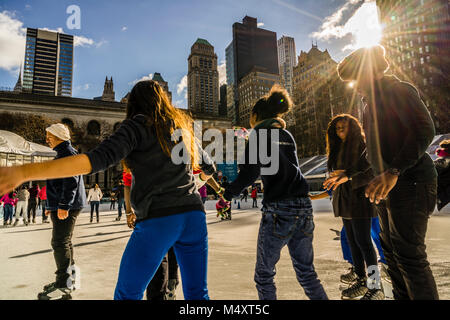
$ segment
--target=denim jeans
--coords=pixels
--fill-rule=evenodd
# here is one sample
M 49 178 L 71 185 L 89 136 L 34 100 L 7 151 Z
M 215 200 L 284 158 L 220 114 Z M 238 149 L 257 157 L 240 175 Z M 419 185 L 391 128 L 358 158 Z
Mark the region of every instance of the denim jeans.
M 427 258 L 425 242 L 428 220 L 433 211 L 436 204 L 436 195 L 437 191 L 436 182 L 424 183 L 402 181 L 399 179 L 396 186 L 391 190 L 386 201 L 377 206 L 381 230 L 380 239 L 388 266 L 388 272 L 392 280 L 394 299 L 399 300 L 418 300 L 439 299 L 435 281 Z
M 90 221 L 94 220 L 93 219 L 93 215 L 94 211 L 95 208 L 97 223 L 99 220 L 99 209 L 100 201 L 91 201 L 90 206 L 91 204 Z
M 14 208 L 13 205 L 9 204 L 4 204 L 4 221 L 7 222 L 8 220 L 12 220 L 14 212 Z
M 279 261 L 282 248 L 287 244 L 298 281 L 303 288 L 306 294 L 310 299 L 321 300 L 328 299 L 323 287 L 318 278 L 314 268 L 313 259 L 313 236 L 314 226 L 311 202 L 309 198 L 300 198 L 293 200 L 288 200 L 268 203 L 264 203 L 262 210 L 263 214 L 260 225 L 257 248 L 257 259 L 254 278 L 260 300 L 276 300 L 276 287 L 274 281 L 274 277 L 276 273 L 275 265 Z
M 118 207 L 118 217 L 121 218 L 122 214 L 122 206 L 123 206 L 125 210 L 124 198 L 119 198 L 117 199 Z

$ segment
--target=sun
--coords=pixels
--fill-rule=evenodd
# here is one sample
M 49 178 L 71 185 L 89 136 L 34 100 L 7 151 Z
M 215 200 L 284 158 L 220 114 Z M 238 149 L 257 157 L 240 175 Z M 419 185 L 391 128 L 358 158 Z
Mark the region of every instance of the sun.
M 376 3 L 374 2 L 369 2 L 363 4 L 345 24 L 345 28 L 347 32 L 353 34 L 353 38 L 352 49 L 358 49 L 364 47 L 370 47 L 379 44 L 381 40 L 382 36 L 382 28 L 379 22 L 379 20 Z

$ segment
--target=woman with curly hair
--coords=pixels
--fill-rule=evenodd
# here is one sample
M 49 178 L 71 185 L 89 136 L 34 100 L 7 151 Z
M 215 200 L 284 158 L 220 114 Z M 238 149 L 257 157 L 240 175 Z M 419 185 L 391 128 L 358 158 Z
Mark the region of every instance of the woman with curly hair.
M 366 157 L 364 134 L 361 126 L 357 119 L 348 114 L 342 114 L 334 117 L 328 125 L 327 134 L 327 145 L 328 159 L 327 166 L 331 177 L 324 182 L 324 188 L 333 189 L 333 209 L 336 217 L 341 217 L 345 228 L 353 260 L 354 269 L 357 279 L 348 288 L 342 291 L 342 299 L 354 299 L 373 300 L 384 299 L 384 294 L 379 285 L 368 288 L 366 267 L 378 273 L 377 256 L 371 238 L 371 230 L 372 218 L 377 215 L 370 202 L 365 196 L 365 187 L 373 176 Z

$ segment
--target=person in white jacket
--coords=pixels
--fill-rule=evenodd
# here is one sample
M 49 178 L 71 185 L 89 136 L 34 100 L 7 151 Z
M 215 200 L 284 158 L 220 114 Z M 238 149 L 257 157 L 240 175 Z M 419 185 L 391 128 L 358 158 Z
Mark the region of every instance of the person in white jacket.
M 88 196 L 87 201 L 90 202 L 91 208 L 90 222 L 92 223 L 93 221 L 93 217 L 94 207 L 96 212 L 97 224 L 99 221 L 99 210 L 100 200 L 102 199 L 103 195 L 101 190 L 98 185 L 99 184 L 95 184 L 95 187 L 90 189 L 88 193 Z
M 28 202 L 30 195 L 25 185 L 24 184 L 18 193 L 18 201 L 16 205 L 14 226 L 17 226 L 19 222 L 20 216 L 23 215 L 23 223 L 28 226 L 27 216 L 27 212 Z

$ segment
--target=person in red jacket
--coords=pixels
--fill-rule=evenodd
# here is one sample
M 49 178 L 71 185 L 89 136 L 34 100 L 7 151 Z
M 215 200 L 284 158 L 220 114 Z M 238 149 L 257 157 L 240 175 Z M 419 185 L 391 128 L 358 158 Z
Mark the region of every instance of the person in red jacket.
M 251 197 L 253 199 L 252 208 L 258 208 L 257 203 L 257 187 L 255 186 L 252 188 Z
M 40 190 L 38 193 L 38 197 L 40 201 L 40 203 L 42 210 L 42 223 L 51 223 L 48 221 L 48 217 L 45 214 L 45 210 L 47 199 L 47 195 L 46 191 L 47 189 L 45 185 L 40 189 Z

